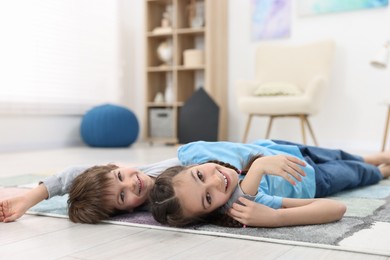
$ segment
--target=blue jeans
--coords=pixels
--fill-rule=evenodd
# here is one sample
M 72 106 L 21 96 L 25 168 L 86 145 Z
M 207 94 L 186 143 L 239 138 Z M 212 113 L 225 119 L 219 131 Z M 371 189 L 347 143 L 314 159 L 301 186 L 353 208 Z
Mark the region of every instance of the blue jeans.
M 310 146 L 279 140 L 271 140 L 278 144 L 293 145 L 298 147 L 306 161 L 308 163 L 314 168 L 316 181 L 316 192 L 315 197 L 325 197 L 336 193 L 343 190 L 375 184 L 382 180 L 383 176 L 377 167 L 364 162 L 362 157 L 345 152 L 341 150 L 321 148 L 320 147 Z

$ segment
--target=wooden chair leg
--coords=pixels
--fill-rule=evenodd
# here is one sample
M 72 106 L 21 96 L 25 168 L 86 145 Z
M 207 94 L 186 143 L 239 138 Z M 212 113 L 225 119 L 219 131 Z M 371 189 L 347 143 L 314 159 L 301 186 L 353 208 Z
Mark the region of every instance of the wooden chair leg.
M 390 119 L 390 105 L 388 108 L 387 119 L 386 121 L 384 134 L 382 146 L 382 151 L 386 150 L 385 149 L 386 144 L 387 140 L 388 131 Z
M 271 129 L 274 117 L 275 116 L 270 116 L 269 124 L 268 125 L 266 134 L 265 139 L 269 139 Z
M 303 144 L 306 144 L 306 140 L 305 127 L 305 116 L 303 115 L 299 115 L 300 120 L 301 122 L 301 126 L 302 136 Z
M 251 122 L 253 115 L 251 114 L 249 114 L 247 121 L 246 127 L 243 138 L 242 142 L 245 143 L 246 143 L 247 138 L 249 130 L 251 123 Z
M 318 143 L 315 137 L 314 132 L 312 129 L 312 128 L 309 122 L 308 117 L 309 116 L 305 115 L 305 121 L 310 133 L 312 138 L 315 145 L 316 146 L 318 146 Z

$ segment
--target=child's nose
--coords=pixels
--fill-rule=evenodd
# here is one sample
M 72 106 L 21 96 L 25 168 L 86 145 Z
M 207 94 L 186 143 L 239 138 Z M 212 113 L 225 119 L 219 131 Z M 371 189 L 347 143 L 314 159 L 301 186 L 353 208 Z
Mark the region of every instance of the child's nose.
M 123 182 L 122 180 L 122 183 L 121 183 L 123 187 L 131 190 L 132 192 L 134 189 L 135 185 L 135 181 L 130 178 L 126 178 Z
M 219 178 L 218 174 L 213 174 L 209 176 L 207 184 L 208 184 L 209 188 L 214 188 L 218 190 L 222 190 L 222 183 L 220 177 Z
M 138 182 L 137 178 L 133 178 L 131 179 L 129 178 L 126 184 L 127 187 L 132 193 L 137 194 L 138 194 Z
M 122 189 L 127 190 L 129 192 L 134 194 L 138 194 L 137 189 L 137 184 L 134 182 L 126 182 L 122 183 Z

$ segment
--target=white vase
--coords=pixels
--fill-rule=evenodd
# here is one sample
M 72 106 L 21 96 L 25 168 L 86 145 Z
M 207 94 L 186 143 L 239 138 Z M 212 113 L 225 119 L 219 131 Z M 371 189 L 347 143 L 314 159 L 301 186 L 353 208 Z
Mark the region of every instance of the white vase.
M 204 16 L 204 2 L 202 1 L 196 1 L 195 7 L 192 8 L 194 8 L 195 16 L 190 19 L 190 23 L 191 27 L 195 28 L 199 28 L 203 26 L 204 24 L 205 17 Z
M 163 61 L 165 65 L 171 65 L 172 63 L 173 53 L 173 49 L 172 42 L 170 39 L 159 44 L 157 50 L 158 58 L 162 61 Z
M 172 84 L 167 84 L 165 88 L 164 99 L 165 97 L 165 102 L 168 103 L 173 103 L 174 98 L 173 93 L 173 88 Z

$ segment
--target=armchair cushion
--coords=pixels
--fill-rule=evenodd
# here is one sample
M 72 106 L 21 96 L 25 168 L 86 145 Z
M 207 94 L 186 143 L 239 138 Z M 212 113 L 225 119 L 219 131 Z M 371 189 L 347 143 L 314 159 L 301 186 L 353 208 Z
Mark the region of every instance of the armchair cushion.
M 267 96 L 288 95 L 298 95 L 302 94 L 302 90 L 297 86 L 288 82 L 276 81 L 274 82 L 269 82 L 263 83 L 256 87 L 255 91 L 253 93 L 254 95 L 259 96 Z

